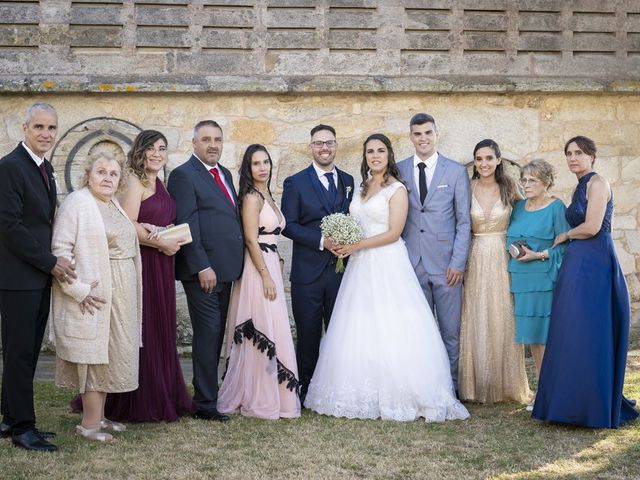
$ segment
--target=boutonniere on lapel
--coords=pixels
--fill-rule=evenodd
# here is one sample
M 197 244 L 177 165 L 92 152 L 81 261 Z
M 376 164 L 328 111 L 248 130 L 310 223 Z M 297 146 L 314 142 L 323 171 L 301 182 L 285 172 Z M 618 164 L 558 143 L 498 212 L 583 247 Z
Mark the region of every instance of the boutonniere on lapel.
M 57 173 L 54 171 L 50 174 L 50 178 L 54 183 L 55 184 L 57 191 L 58 189 L 58 185 L 57 181 L 58 177 Z
M 345 189 L 345 196 L 348 200 L 349 198 L 349 196 L 352 190 L 352 188 L 351 186 L 347 186 Z

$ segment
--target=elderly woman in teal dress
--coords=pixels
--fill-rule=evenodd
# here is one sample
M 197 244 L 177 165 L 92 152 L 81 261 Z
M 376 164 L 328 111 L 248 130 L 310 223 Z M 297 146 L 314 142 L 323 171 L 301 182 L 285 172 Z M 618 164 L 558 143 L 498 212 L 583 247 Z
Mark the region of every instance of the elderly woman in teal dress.
M 554 287 L 565 250 L 565 244 L 553 245 L 554 240 L 558 234 L 567 230 L 568 224 L 565 218 L 566 207 L 563 202 L 549 195 L 548 190 L 553 184 L 553 167 L 544 160 L 533 160 L 522 168 L 520 181 L 526 198 L 515 204 L 507 234 L 507 248 L 515 243 L 520 243 L 521 254 L 514 258 L 512 253 L 508 268 L 511 275 L 511 291 L 514 295 L 516 328 L 515 333 L 516 342 L 529 345 L 539 375 L 548 333 Z

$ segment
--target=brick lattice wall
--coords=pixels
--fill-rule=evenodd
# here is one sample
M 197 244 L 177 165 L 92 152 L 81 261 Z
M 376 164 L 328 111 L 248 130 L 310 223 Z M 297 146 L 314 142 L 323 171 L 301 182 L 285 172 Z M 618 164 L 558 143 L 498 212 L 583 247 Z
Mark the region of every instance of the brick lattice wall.
M 591 0 L 247 0 L 84 0 L 80 1 L 46 0 L 0 2 L 0 91 L 243 91 L 618 91 L 640 91 L 640 0 L 595 1 Z

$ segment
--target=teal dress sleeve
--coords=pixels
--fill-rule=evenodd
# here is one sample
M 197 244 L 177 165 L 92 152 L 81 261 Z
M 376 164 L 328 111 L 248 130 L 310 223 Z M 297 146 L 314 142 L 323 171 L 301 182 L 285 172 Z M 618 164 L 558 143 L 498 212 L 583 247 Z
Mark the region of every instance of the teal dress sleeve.
M 567 231 L 571 228 L 566 219 L 566 208 L 562 201 L 556 200 L 552 205 L 553 230 L 555 236 Z M 552 281 L 556 281 L 568 242 L 566 242 L 552 247 L 548 248 L 549 260 L 549 275 Z

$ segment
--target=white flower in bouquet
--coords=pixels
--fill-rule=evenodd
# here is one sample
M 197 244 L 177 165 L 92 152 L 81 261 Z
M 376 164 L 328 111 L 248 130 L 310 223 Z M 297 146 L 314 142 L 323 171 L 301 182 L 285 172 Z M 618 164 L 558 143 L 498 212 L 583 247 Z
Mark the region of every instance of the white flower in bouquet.
M 333 243 L 341 245 L 349 245 L 354 244 L 363 239 L 363 232 L 361 226 L 355 218 L 347 214 L 341 213 L 335 213 L 324 217 L 321 221 L 320 226 L 323 238 L 329 238 Z M 343 272 L 345 267 L 342 258 L 338 258 L 336 264 L 335 272 Z

